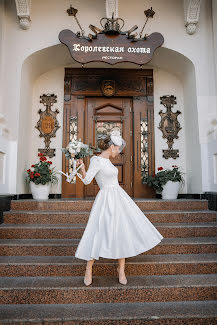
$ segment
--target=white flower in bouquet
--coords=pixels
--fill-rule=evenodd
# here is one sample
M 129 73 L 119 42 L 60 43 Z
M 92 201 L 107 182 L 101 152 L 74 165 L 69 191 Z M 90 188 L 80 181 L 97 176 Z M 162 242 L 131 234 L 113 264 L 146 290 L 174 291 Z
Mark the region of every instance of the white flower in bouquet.
M 70 154 L 71 152 L 71 154 L 76 152 L 75 151 L 74 149 L 70 147 L 68 150 Z
M 93 151 L 94 147 L 89 145 L 85 144 L 79 139 L 80 140 L 75 140 L 69 143 L 66 147 L 67 148 L 61 148 L 62 152 L 64 152 L 66 159 L 72 159 L 72 165 L 73 169 L 71 174 L 70 175 L 66 174 L 61 171 L 58 171 L 67 177 L 66 181 L 70 183 L 74 177 L 77 173 L 77 172 L 81 167 L 83 165 L 80 165 L 76 170 L 76 160 L 88 156 L 93 155 Z

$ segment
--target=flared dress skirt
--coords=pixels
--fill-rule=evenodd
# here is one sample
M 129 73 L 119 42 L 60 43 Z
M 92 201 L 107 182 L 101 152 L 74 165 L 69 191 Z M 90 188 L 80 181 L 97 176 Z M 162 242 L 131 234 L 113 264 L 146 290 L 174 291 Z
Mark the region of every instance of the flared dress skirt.
M 79 244 L 75 253 L 75 257 L 88 261 L 94 259 L 98 260 L 100 257 L 114 259 L 125 258 L 135 256 L 151 249 L 158 244 L 159 244 L 164 237 L 161 234 L 149 220 L 138 206 L 122 187 L 118 184 L 113 185 L 104 186 L 97 194 L 91 210 L 87 224 Z

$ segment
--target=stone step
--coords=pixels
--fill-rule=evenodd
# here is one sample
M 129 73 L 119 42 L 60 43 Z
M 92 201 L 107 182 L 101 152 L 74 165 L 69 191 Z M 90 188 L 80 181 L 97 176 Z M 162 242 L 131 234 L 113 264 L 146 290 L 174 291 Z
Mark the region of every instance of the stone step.
M 75 304 L 96 303 L 100 301 L 102 303 L 152 302 L 168 301 L 213 300 L 217 299 L 217 274 L 182 275 L 175 275 L 127 276 L 128 281 L 127 285 L 121 285 L 118 281 L 118 276 L 100 277 L 93 276 L 93 282 L 90 286 L 86 287 L 83 282 L 83 276 L 71 277 L 17 277 L 13 278 L 9 277 L 4 277 L 0 278 L 0 304 L 21 304 L 25 302 L 25 304 L 54 304 L 58 303 L 63 304 Z
M 70 256 L 74 255 L 80 240 L 78 239 L 0 239 L 0 256 Z M 194 254 L 217 253 L 217 237 L 188 237 L 186 238 L 164 238 L 158 245 L 142 254 L 148 255 L 171 254 Z
M 41 224 L 43 225 L 20 224 L 16 225 L 12 224 L 2 224 L 0 227 L 0 238 L 5 239 L 22 239 L 20 238 L 33 239 L 56 239 L 60 238 L 77 239 L 81 238 L 82 235 L 86 226 L 85 224 L 61 224 L 55 225 Z M 154 223 L 154 225 L 162 235 L 162 236 L 166 238 L 189 237 L 215 237 L 217 234 L 217 222 L 213 223 L 196 223 L 198 224 L 190 223 Z
M 15 324 L 20 325 L 29 322 L 31 318 L 31 324 L 43 325 L 47 324 L 76 325 L 86 324 L 93 325 L 106 325 L 110 324 L 117 325 L 164 325 L 168 324 L 185 325 L 213 325 L 217 323 L 217 301 L 211 300 L 203 301 L 182 301 L 160 302 L 144 302 L 122 303 L 99 303 L 91 304 L 87 303 L 83 304 L 33 304 L 29 305 L 25 304 L 7 305 L 0 305 L 0 324 Z
M 126 275 L 132 276 L 149 275 L 167 275 L 190 274 L 212 274 L 217 273 L 217 254 L 172 254 L 168 255 L 138 255 L 130 258 L 126 258 L 126 266 L 125 264 Z M 72 256 L 0 256 L 0 276 L 4 276 L 11 277 L 15 276 L 19 277 L 32 276 L 83 276 L 86 268 L 86 261 Z M 101 257 L 94 262 L 93 275 L 98 276 L 111 276 L 116 275 L 117 260 L 104 258 Z
M 10 211 L 4 212 L 4 223 L 7 224 L 60 224 L 87 223 L 91 211 L 44 211 L 40 210 L 38 211 L 12 210 Z M 180 211 L 143 211 L 146 217 L 148 217 L 151 222 L 173 223 L 173 222 L 177 223 L 185 222 L 183 223 L 212 222 L 217 222 L 217 213 L 214 211 L 200 210 L 192 211 Z
M 60 200 L 52 199 L 39 201 L 29 199 L 31 200 L 11 200 L 11 210 L 29 210 L 62 211 L 90 211 L 94 201 L 94 199 L 89 200 L 87 199 L 58 199 Z M 189 200 L 185 199 L 171 200 L 142 199 L 133 199 L 136 204 L 143 210 L 149 211 L 162 210 L 208 210 L 208 200 Z

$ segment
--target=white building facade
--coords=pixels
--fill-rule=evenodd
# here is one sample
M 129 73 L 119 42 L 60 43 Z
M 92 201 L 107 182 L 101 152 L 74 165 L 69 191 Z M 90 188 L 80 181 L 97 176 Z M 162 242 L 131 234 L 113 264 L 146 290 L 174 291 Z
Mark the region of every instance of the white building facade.
M 107 1 L 101 0 L 61 0 L 0 0 L 0 189 L 1 195 L 17 195 L 30 193 L 25 181 L 25 170 L 37 161 L 38 149 L 44 147 L 44 139 L 39 137 L 39 132 L 35 127 L 39 118 L 38 110 L 44 108 L 39 99 L 42 94 L 55 94 L 58 102 L 52 106 L 60 111 L 57 117 L 60 127 L 56 133 L 56 137 L 51 138 L 51 148 L 55 148 L 56 156 L 50 159 L 58 170 L 62 170 L 62 151 L 64 135 L 64 81 L 66 68 L 88 69 L 142 69 L 137 65 L 130 63 L 120 63 L 111 66 L 102 62 L 88 63 L 82 68 L 81 64 L 73 60 L 66 46 L 60 43 L 58 36 L 61 30 L 69 29 L 76 33 L 78 29 L 75 19 L 66 12 L 71 3 L 78 11 L 77 16 L 86 36 L 90 33 L 89 24 L 100 27 L 99 22 L 102 17 L 108 17 L 113 12 L 125 21 L 124 31 L 136 24 L 140 32 L 145 22 L 144 10 L 152 7 L 155 12 L 153 19 L 149 19 L 144 31 L 148 35 L 154 32 L 160 32 L 164 38 L 164 44 L 156 50 L 151 61 L 141 67 L 153 71 L 154 139 L 155 173 L 158 167 L 171 168 L 173 164 L 179 166 L 185 174 L 185 183 L 181 191 L 182 194 L 200 194 L 206 192 L 217 192 L 217 0 L 149 0 L 145 2 L 141 0 L 132 1 L 128 0 Z M 165 95 L 175 95 L 177 103 L 173 108 L 174 112 L 178 110 L 182 113 L 177 117 L 181 127 L 172 149 L 179 149 L 179 157 L 166 159 L 163 157 L 162 150 L 168 147 L 159 127 L 160 119 L 159 111 L 165 109 L 159 99 Z M 52 187 L 51 194 L 62 194 L 62 178 L 58 185 Z

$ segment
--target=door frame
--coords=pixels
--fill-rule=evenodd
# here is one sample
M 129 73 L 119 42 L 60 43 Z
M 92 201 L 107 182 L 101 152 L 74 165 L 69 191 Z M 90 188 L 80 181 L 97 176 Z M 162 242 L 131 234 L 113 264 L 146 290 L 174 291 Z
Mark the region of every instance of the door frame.
M 78 125 L 77 126 L 77 138 L 84 141 L 85 135 L 85 131 L 83 128 L 85 116 L 86 97 L 92 97 L 103 96 L 101 85 L 103 80 L 115 80 L 115 85 L 116 89 L 114 97 L 128 97 L 132 98 L 132 112 L 133 124 L 134 122 L 134 112 L 141 109 L 141 100 L 145 98 L 145 105 L 151 119 L 150 123 L 151 139 L 151 163 L 149 166 L 149 175 L 154 173 L 155 169 L 154 131 L 154 113 L 153 80 L 153 69 L 100 69 L 65 68 L 64 93 L 63 133 L 63 147 L 68 143 L 69 135 L 69 127 L 68 122 L 71 115 L 77 116 Z M 81 181 L 74 184 L 67 183 L 64 176 L 62 176 L 62 197 L 80 198 L 84 198 L 84 185 Z M 155 197 L 155 194 L 152 189 L 147 187 L 147 185 L 141 184 L 141 186 L 144 196 L 137 196 L 136 192 L 140 193 L 141 189 L 134 189 L 134 197 Z M 141 148 L 135 150 L 135 139 L 134 142 L 132 155 L 133 155 L 134 166 L 141 167 L 140 161 L 138 161 L 138 152 Z M 63 153 L 62 160 L 62 169 L 65 173 L 67 169 L 67 162 Z M 140 175 L 138 168 L 134 168 L 134 179 L 139 179 Z M 132 132 L 133 138 L 135 134 L 135 129 Z

